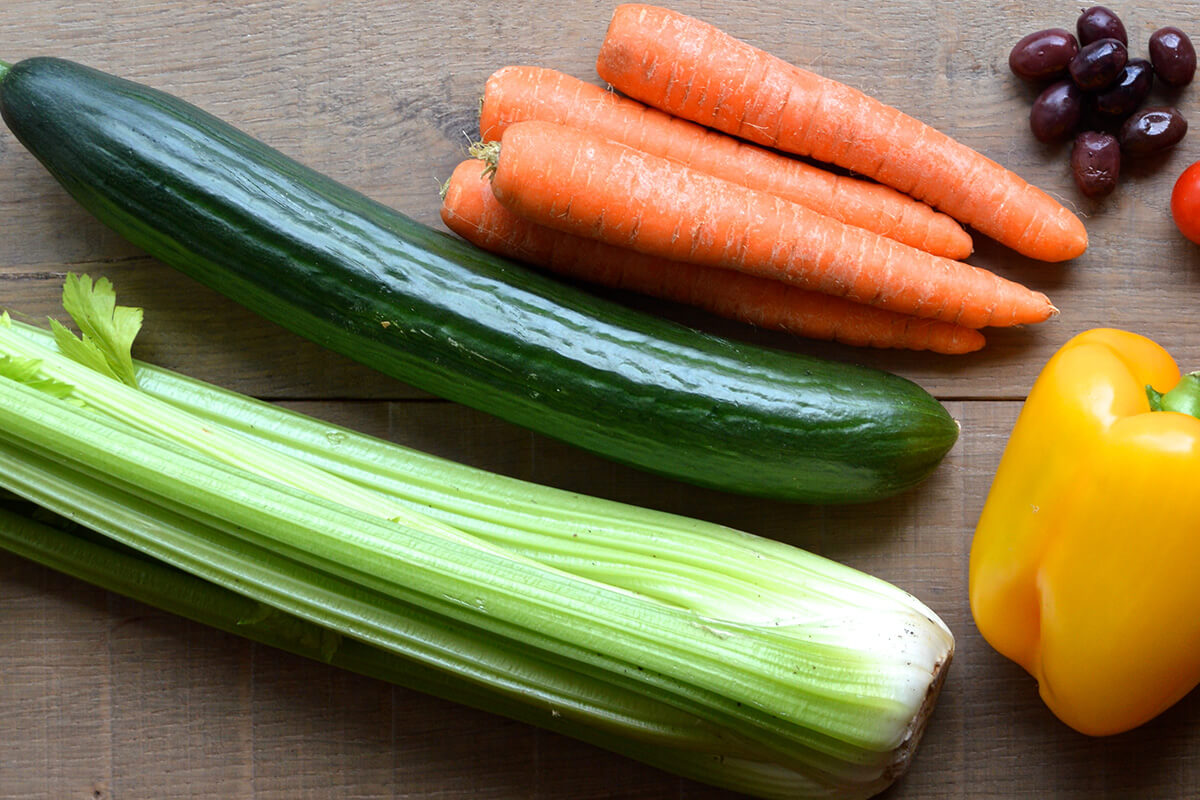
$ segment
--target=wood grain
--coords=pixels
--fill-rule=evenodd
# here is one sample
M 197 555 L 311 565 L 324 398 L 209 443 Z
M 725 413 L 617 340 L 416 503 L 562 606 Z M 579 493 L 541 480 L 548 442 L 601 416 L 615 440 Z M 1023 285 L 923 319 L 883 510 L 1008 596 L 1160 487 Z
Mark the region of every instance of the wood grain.
M 418 448 L 521 478 L 708 519 L 805 547 L 893 581 L 927 601 L 956 632 L 959 653 L 914 768 L 887 798 L 1191 797 L 1200 781 L 1200 701 L 1193 695 L 1152 723 L 1124 736 L 1095 741 L 1070 732 L 1043 709 L 1031 678 L 990 650 L 974 629 L 965 598 L 970 535 L 1021 400 L 1048 355 L 1074 333 L 1103 324 L 1128 328 L 1158 339 L 1186 366 L 1200 365 L 1193 310 L 1200 305 L 1200 250 L 1176 236 L 1166 208 L 1174 175 L 1200 156 L 1200 139 L 1192 137 L 1164 157 L 1127 167 L 1120 189 L 1106 201 L 1086 202 L 1072 187 L 1065 148 L 1037 145 L 1025 125 L 1034 92 L 1007 73 L 1011 43 L 1032 29 L 1073 25 L 1075 7 L 1027 2 L 897 0 L 891 4 L 682 0 L 674 5 L 811 70 L 854 85 L 940 128 L 1025 176 L 1086 216 L 1092 244 L 1088 254 L 1064 266 L 1033 263 L 979 237 L 971 261 L 1044 290 L 1063 311 L 1059 319 L 1035 328 L 990 332 L 986 350 L 968 357 L 864 351 L 752 330 L 639 298 L 614 298 L 723 335 L 896 371 L 938 395 L 964 426 L 960 442 L 928 483 L 901 497 L 865 506 L 818 508 L 756 501 L 652 478 L 435 398 L 303 342 L 145 256 L 81 212 L 7 131 L 0 131 L 0 306 L 33 320 L 55 313 L 62 276 L 69 269 L 112 277 L 124 302 L 147 308 L 147 327 L 136 352 L 144 359 Z M 468 798 L 732 798 L 543 731 L 315 664 L 172 617 L 0 554 L 0 799 L 361 798 L 464 800 Z M 10 62 L 36 54 L 62 55 L 174 92 L 244 128 L 283 151 L 416 218 L 437 225 L 437 182 L 450 174 L 474 129 L 476 103 L 488 73 L 507 63 L 537 63 L 598 83 L 592 64 L 612 6 L 570 0 L 508 3 L 254 0 L 83 2 L 5 0 L 0 57 Z M 1158 26 L 1200 20 L 1200 2 L 1119 9 L 1136 44 Z M 1168 98 L 1190 112 L 1195 89 Z

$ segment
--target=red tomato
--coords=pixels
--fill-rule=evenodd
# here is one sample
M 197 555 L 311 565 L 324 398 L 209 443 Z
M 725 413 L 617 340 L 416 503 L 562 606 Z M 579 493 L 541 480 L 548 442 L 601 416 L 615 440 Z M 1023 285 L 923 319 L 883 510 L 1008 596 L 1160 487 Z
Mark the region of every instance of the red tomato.
M 1200 244 L 1200 162 L 1196 162 L 1183 171 L 1173 189 L 1171 199 L 1171 212 L 1175 223 L 1184 236 L 1193 242 Z

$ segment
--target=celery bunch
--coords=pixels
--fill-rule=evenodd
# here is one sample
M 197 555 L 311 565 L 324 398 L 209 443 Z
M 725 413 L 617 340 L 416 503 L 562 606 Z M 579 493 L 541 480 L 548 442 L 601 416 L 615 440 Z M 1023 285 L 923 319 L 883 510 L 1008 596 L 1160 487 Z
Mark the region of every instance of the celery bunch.
M 141 322 L 141 311 L 117 306 L 109 283 L 69 275 L 63 302 L 83 334 L 79 338 L 55 322 L 50 334 L 0 317 L 0 487 L 103 535 L 92 537 L 33 523 L 9 511 L 0 513 L 0 545 L 55 568 L 178 613 L 332 663 L 560 731 L 690 777 L 763 797 L 867 797 L 883 789 L 906 769 L 953 654 L 953 636 L 920 601 L 882 581 L 795 548 L 711 524 L 546 488 L 473 469 L 349 431 L 133 361 L 130 348 Z

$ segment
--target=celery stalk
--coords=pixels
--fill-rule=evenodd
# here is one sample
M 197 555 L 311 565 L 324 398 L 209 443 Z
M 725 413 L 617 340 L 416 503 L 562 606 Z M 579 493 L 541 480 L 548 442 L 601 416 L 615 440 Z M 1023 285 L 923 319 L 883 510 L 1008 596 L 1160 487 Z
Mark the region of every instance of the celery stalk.
M 0 547 L 32 561 L 160 609 L 248 639 L 364 675 L 539 726 L 701 780 L 732 787 L 764 797 L 811 796 L 825 789 L 802 775 L 755 759 L 729 756 L 718 762 L 703 752 L 687 747 L 673 747 L 669 736 L 656 736 L 650 724 L 638 739 L 586 725 L 508 696 L 353 639 L 344 639 L 331 630 L 274 609 L 159 562 L 138 557 L 102 541 L 95 541 L 0 506 Z M 639 717 L 648 715 L 645 699 L 635 696 Z M 340 642 L 332 652 L 327 642 Z M 670 716 L 672 709 L 660 709 Z
M 706 707 L 702 693 L 694 702 L 613 675 L 574 673 L 568 665 L 530 649 L 409 606 L 259 548 L 213 526 L 219 520 L 194 520 L 151 504 L 130 490 L 103 484 L 113 476 L 112 463 L 90 474 L 63 467 L 59 458 L 46 458 L 38 441 L 30 451 L 11 445 L 12 437 L 0 434 L 0 472 L 7 488 L 163 561 L 316 623 L 327 624 L 348 635 L 538 706 L 551 718 L 605 731 L 615 728 L 630 744 L 667 738 L 681 741 L 674 749 L 747 763 L 769 755 L 776 760 L 768 771 L 777 778 L 780 770 L 791 770 L 811 785 L 849 787 L 883 788 L 878 782 L 889 774 L 890 758 L 881 764 L 877 753 L 861 752 L 797 731 L 747 709 L 745 717 L 760 724 L 746 724 L 712 704 Z M 667 753 L 657 753 L 655 763 L 691 776 L 686 759 L 676 764 Z M 679 714 L 691 707 L 704 715 L 693 720 Z M 714 775 L 705 779 L 747 791 Z M 7 418 L 0 413 L 0 431 L 7 431 Z M 818 748 L 796 740 L 807 735 Z M 52 416 L 50 422 L 81 422 Z M 0 392 L 1 404 L 10 392 Z
M 127 364 L 133 316 L 111 302 L 109 287 L 88 284 L 71 298 L 89 314 L 83 340 L 53 336 L 69 359 L 48 348 L 45 333 L 0 319 L 0 431 L 0 485 L 219 587 L 451 677 L 579 728 L 578 735 L 653 742 L 653 754 L 627 744 L 604 744 L 687 775 L 751 792 L 751 787 L 714 764 L 728 762 L 763 776 L 762 796 L 777 782 L 792 796 L 866 796 L 884 787 L 907 765 L 954 647 L 950 633 L 931 611 L 895 587 L 808 553 L 720 527 L 500 478 L 330 426 L 142 365 Z
M 21 463 L 4 457 L 5 486 L 50 508 L 79 484 L 88 490 L 67 507 L 80 516 L 88 511 L 85 498 L 113 488 L 163 506 L 185 518 L 206 522 L 226 535 L 221 541 L 205 538 L 126 542 L 138 548 L 173 547 L 155 557 L 189 559 L 188 570 L 216 569 L 230 561 L 235 580 L 264 580 L 254 573 L 268 554 L 333 573 L 339 578 L 539 650 L 612 676 L 635 677 L 681 702 L 698 702 L 750 723 L 765 724 L 803 744 L 839 751 L 843 740 L 875 751 L 896 746 L 905 709 L 875 662 L 857 651 L 818 646 L 801 649 L 772 635 L 773 628 L 738 626 L 571 579 L 558 572 L 472 550 L 466 553 L 436 533 L 400 526 L 302 493 L 114 425 L 106 419 L 0 378 L 0 441 L 25 451 L 24 461 L 38 465 L 40 458 L 69 467 L 76 474 L 59 487 L 44 467 L 38 478 L 18 485 Z M 237 551 L 253 546 L 262 550 L 249 560 Z M 263 599 L 277 606 L 289 599 L 283 593 Z M 794 680 L 796 674 L 821 674 L 820 681 Z M 855 703 L 837 702 L 849 691 L 858 694 Z M 298 591 L 303 577 L 290 580 L 288 591 Z M 808 728 L 816 716 L 822 729 Z

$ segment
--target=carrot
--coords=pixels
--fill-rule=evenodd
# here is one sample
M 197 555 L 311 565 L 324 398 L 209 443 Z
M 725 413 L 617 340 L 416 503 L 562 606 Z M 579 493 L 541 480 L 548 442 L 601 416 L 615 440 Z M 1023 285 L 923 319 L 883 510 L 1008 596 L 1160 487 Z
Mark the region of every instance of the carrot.
M 515 213 L 550 227 L 663 258 L 750 273 L 894 311 L 974 327 L 1041 322 L 1057 312 L 1045 296 L 980 268 L 927 253 L 835 220 L 765 192 L 750 189 L 584 131 L 541 121 L 526 121 L 509 126 L 500 142 L 481 146 L 495 167 L 491 185 L 498 200 Z
M 660 259 L 538 225 L 511 212 L 497 201 L 486 173 L 486 162 L 473 159 L 460 163 L 443 189 L 442 218 L 448 228 L 482 249 L 537 266 L 567 277 L 697 307 L 719 316 L 804 337 L 879 348 L 899 348 L 951 354 L 974 352 L 984 346 L 984 338 L 977 330 L 934 320 L 920 319 L 805 290 L 776 281 L 732 271 Z
M 955 220 L 893 189 L 872 182 L 845 177 L 682 120 L 554 70 L 538 67 L 508 66 L 497 71 L 487 80 L 480 116 L 480 132 L 484 141 L 498 140 L 509 123 L 538 119 L 590 130 L 633 147 L 680 162 L 725 179 L 770 192 L 851 225 L 861 227 L 926 251 L 956 259 L 966 258 L 974 249 L 969 235 Z
M 847 86 L 806 71 L 739 40 L 700 20 L 649 5 L 620 5 L 615 11 L 596 64 L 600 76 L 620 91 L 664 111 L 760 144 L 844 167 L 924 201 L 1027 256 L 1048 261 L 1061 261 L 1080 255 L 1087 247 L 1087 234 L 1081 221 L 1047 194 L 981 154 L 905 114 Z

